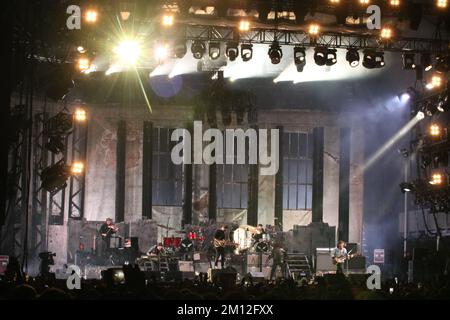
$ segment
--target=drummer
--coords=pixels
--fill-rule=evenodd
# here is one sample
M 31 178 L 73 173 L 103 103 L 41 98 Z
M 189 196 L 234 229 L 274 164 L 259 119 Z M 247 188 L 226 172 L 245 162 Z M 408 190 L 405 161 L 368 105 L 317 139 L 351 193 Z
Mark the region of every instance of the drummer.
M 163 255 L 165 253 L 165 249 L 162 243 L 161 242 L 156 245 L 150 248 L 148 252 L 147 251 L 147 255 L 151 256 L 155 256 Z

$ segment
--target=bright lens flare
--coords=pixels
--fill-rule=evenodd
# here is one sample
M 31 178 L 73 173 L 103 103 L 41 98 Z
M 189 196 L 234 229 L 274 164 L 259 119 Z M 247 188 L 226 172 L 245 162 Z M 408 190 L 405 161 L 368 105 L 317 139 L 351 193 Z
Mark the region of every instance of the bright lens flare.
M 98 14 L 96 10 L 91 9 L 87 11 L 85 17 L 86 22 L 89 23 L 93 24 L 93 23 L 97 22 L 98 16 Z
M 125 40 L 112 50 L 114 51 L 114 52 L 122 63 L 130 65 L 135 65 L 137 62 L 140 55 L 141 50 L 138 42 L 133 40 Z
M 439 185 L 443 183 L 443 175 L 440 173 L 434 173 L 432 176 L 430 181 L 428 182 L 432 185 Z
M 174 16 L 171 14 L 165 14 L 162 19 L 162 25 L 166 27 L 170 27 L 173 26 L 174 22 Z
M 437 0 L 436 3 L 437 7 L 440 8 L 446 8 L 448 5 L 448 0 Z
M 249 31 L 250 29 L 250 22 L 246 20 L 242 20 L 241 22 L 240 20 L 239 29 L 241 31 Z
M 74 119 L 78 122 L 85 122 L 87 119 L 87 114 L 86 110 L 81 108 L 77 108 L 74 113 Z
M 320 28 L 318 24 L 311 24 L 308 31 L 310 35 L 318 35 L 319 31 Z
M 435 137 L 440 135 L 440 129 L 439 125 L 433 124 L 430 127 L 430 134 L 431 136 L 435 136 Z
M 381 30 L 381 38 L 384 39 L 390 39 L 392 36 L 392 30 L 389 28 L 386 27 Z
M 74 162 L 71 166 L 71 173 L 75 175 L 80 174 L 82 174 L 84 171 L 84 164 L 81 162 Z
M 83 58 L 79 58 L 78 63 L 78 68 L 82 73 L 90 68 L 90 62 L 88 58 L 82 57 Z

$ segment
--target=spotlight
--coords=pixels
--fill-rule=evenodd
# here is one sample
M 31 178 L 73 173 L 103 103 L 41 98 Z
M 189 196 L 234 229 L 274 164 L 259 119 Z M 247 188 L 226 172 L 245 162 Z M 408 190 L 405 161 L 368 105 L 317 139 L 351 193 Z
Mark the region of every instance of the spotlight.
M 253 56 L 253 45 L 251 44 L 242 44 L 241 47 L 241 57 L 244 62 L 247 62 L 251 60 Z
M 185 56 L 187 52 L 187 48 L 186 43 L 184 40 L 179 40 L 181 41 L 177 41 L 174 46 L 174 54 L 176 58 L 181 59 Z
M 236 42 L 228 42 L 226 45 L 226 51 L 225 53 L 229 60 L 231 61 L 235 61 L 237 58 L 239 54 L 238 43 Z
M 121 63 L 129 65 L 135 65 L 137 62 L 139 58 L 141 50 L 138 42 L 134 40 L 124 40 L 124 41 L 114 48 L 113 50 L 117 57 L 120 61 Z
M 191 51 L 195 59 L 201 59 L 204 55 L 206 51 L 206 47 L 204 42 L 199 40 L 194 40 L 191 47 Z
M 370 2 L 370 0 L 359 0 L 359 3 L 362 5 L 368 5 Z
M 325 47 L 316 47 L 314 50 L 314 59 L 315 63 L 319 66 L 323 66 L 326 64 L 327 60 L 327 48 Z
M 298 72 L 302 72 L 306 63 L 306 55 L 305 48 L 301 47 L 294 47 L 294 61 Z
M 98 18 L 98 14 L 97 10 L 93 9 L 88 9 L 86 12 L 85 17 L 85 21 L 90 24 L 96 23 Z
M 450 57 L 448 56 L 437 56 L 436 59 L 436 66 L 435 64 L 436 71 L 443 73 L 450 71 Z
M 441 135 L 441 130 L 440 126 L 436 124 L 431 124 L 429 130 L 429 134 L 434 137 L 437 137 Z
M 213 60 L 215 60 L 219 58 L 221 53 L 220 47 L 220 43 L 218 42 L 210 42 L 209 45 L 209 57 Z
M 365 68 L 370 69 L 379 68 L 384 67 L 385 64 L 384 59 L 384 53 L 382 52 L 378 52 L 371 50 L 365 50 L 364 52 L 363 63 L 362 63 Z
M 67 182 L 66 182 L 70 175 L 68 168 L 63 160 L 60 161 L 53 165 L 42 170 L 40 175 L 41 179 L 41 187 L 45 190 L 51 193 L 55 193 L 63 189 L 67 186 Z
M 173 26 L 174 22 L 174 15 L 170 13 L 167 13 L 163 15 L 162 20 L 162 25 L 165 27 L 169 27 Z
M 169 55 L 169 45 L 166 43 L 162 43 L 164 44 L 159 44 L 155 49 L 155 59 L 160 63 L 167 59 L 167 58 Z
M 282 50 L 277 41 L 273 42 L 269 49 L 268 54 L 271 60 L 271 63 L 274 64 L 278 64 L 280 63 L 283 56 Z
M 74 120 L 77 122 L 85 122 L 87 119 L 87 114 L 86 110 L 81 108 L 77 108 L 74 113 Z
M 241 32 L 245 32 L 250 30 L 250 22 L 246 20 L 241 20 L 239 24 L 239 29 Z
M 412 183 L 406 182 L 402 182 L 401 184 L 400 182 L 400 186 L 399 184 L 402 193 L 409 192 L 413 191 L 414 189 L 414 185 Z
M 444 179 L 444 178 L 443 174 L 439 173 L 433 173 L 429 182 L 429 184 L 434 185 L 441 185 L 443 183 Z
M 77 66 L 79 71 L 82 72 L 84 72 L 90 68 L 90 60 L 88 58 L 84 57 L 80 57 L 78 60 Z
M 436 0 L 436 6 L 440 9 L 442 9 L 447 8 L 448 4 L 448 0 Z
M 330 0 L 330 3 L 335 4 L 337 4 L 341 1 L 339 0 Z
M 391 28 L 389 27 L 383 27 L 380 34 L 381 39 L 385 40 L 389 40 L 392 37 L 393 33 Z
M 400 5 L 400 0 L 390 0 L 389 3 L 391 7 L 399 7 Z
M 442 85 L 443 80 L 441 76 L 436 74 L 432 76 L 430 82 L 426 84 L 426 88 L 430 90 L 441 87 Z
M 404 53 L 403 56 L 403 69 L 408 70 L 414 69 L 416 68 L 415 59 L 415 55 L 412 53 Z
M 360 57 L 357 49 L 353 48 L 349 48 L 346 54 L 346 61 L 348 61 L 351 67 L 355 67 L 359 65 Z
M 82 174 L 84 171 L 84 164 L 81 162 L 75 162 L 71 165 L 70 170 L 73 175 L 75 175 Z
M 308 31 L 308 32 L 310 35 L 311 36 L 316 36 L 318 35 L 320 30 L 320 26 L 317 24 L 310 24 Z
M 422 111 L 418 111 L 420 112 L 417 112 L 416 116 L 418 120 L 423 120 L 425 117 L 425 113 Z
M 335 49 L 329 49 L 325 47 L 316 47 L 315 50 L 314 57 L 315 63 L 319 66 L 323 66 L 325 65 L 330 66 L 334 65 L 337 61 L 337 50 Z
M 445 112 L 449 110 L 448 95 L 443 95 L 445 96 L 441 96 L 437 105 L 437 110 L 440 112 Z
M 77 49 L 77 51 L 81 54 L 87 53 L 86 52 L 87 50 L 82 46 L 78 46 Z
M 418 95 L 418 91 L 412 87 L 409 87 L 405 92 L 401 92 L 398 96 L 399 100 L 402 102 L 406 102 L 412 99 L 413 100 L 415 100 L 416 99 Z
M 421 56 L 421 64 L 426 72 L 432 69 L 433 68 L 432 64 L 431 55 L 428 53 L 423 53 Z

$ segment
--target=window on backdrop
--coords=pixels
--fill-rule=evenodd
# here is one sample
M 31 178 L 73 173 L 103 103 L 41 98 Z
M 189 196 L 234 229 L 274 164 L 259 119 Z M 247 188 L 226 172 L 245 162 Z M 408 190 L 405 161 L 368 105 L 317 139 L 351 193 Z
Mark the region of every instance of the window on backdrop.
M 283 153 L 283 208 L 287 210 L 311 210 L 312 206 L 312 192 L 313 154 L 313 137 L 312 133 L 298 132 L 285 132 L 282 137 Z
M 182 206 L 182 165 L 175 165 L 171 160 L 171 149 L 177 143 L 170 141 L 171 134 L 174 129 L 164 128 L 153 128 L 153 149 L 152 184 L 152 201 L 153 205 L 168 206 Z
M 217 196 L 217 208 L 238 209 L 246 209 L 248 204 L 248 177 L 249 173 L 248 156 L 246 154 L 245 164 L 237 164 L 237 153 L 235 149 L 234 160 L 234 164 L 229 164 L 217 165 L 217 182 L 216 186 Z M 226 154 L 231 154 L 227 149 L 224 158 L 224 163 L 226 160 Z M 246 141 L 245 150 L 248 150 L 248 141 Z M 236 142 L 234 146 L 237 146 Z

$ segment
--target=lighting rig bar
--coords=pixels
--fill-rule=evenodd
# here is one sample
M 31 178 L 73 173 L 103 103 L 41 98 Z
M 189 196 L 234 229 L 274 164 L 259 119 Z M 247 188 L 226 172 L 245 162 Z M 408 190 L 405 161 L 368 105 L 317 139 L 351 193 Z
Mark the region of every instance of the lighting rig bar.
M 281 45 L 302 46 L 326 46 L 332 48 L 339 48 L 346 49 L 351 48 L 380 50 L 396 52 L 416 52 L 443 53 L 449 51 L 450 41 L 445 41 L 432 39 L 397 37 L 392 39 L 381 41 L 378 35 L 370 34 L 352 34 L 339 32 L 325 31 L 316 36 L 312 36 L 304 31 L 298 31 L 274 29 L 252 29 L 245 33 L 238 32 L 232 27 L 221 27 L 209 25 L 184 25 L 185 32 L 184 39 L 189 40 L 214 41 L 238 41 L 242 43 L 263 44 L 270 44 L 276 41 Z

